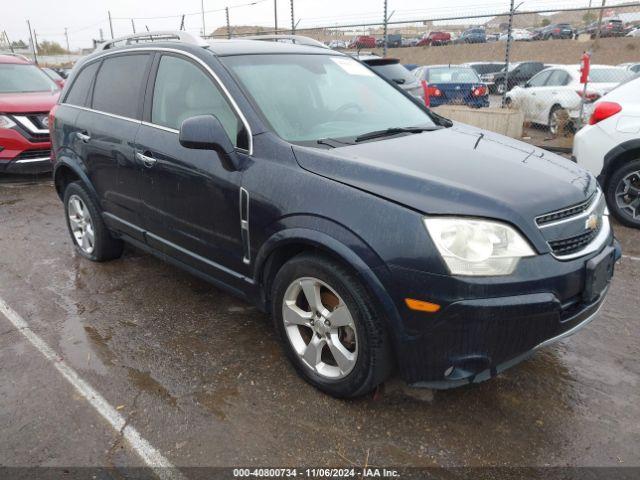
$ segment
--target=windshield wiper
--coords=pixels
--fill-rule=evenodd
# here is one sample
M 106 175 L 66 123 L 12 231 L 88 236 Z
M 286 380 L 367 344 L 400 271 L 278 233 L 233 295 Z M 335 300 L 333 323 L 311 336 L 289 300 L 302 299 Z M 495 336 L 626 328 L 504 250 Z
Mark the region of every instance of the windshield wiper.
M 355 142 L 360 142 L 384 137 L 398 134 L 403 133 L 420 133 L 430 131 L 438 130 L 444 128 L 440 126 L 432 126 L 430 127 L 396 127 L 390 128 L 383 130 L 375 131 L 363 134 L 355 138 Z
M 329 138 L 323 138 L 325 139 L 320 139 L 315 142 L 319 145 L 323 145 L 328 146 L 332 148 L 335 148 L 343 146 L 352 145 L 352 143 L 344 142 L 335 139 Z

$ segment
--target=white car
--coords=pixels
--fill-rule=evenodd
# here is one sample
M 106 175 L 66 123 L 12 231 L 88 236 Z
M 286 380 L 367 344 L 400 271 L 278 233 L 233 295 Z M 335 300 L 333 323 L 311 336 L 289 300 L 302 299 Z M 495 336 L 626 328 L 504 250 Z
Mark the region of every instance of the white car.
M 521 29 L 513 29 L 511 37 L 513 41 L 528 41 L 532 40 L 533 34 L 527 30 Z M 507 41 L 508 37 L 508 33 L 504 33 L 499 36 L 499 41 Z
M 640 229 L 640 97 L 637 92 L 640 91 L 640 78 L 634 78 L 609 93 L 596 103 L 589 123 L 575 135 L 573 154 L 578 164 L 595 174 L 603 188 L 610 211 L 622 224 Z
M 534 76 L 522 87 L 516 86 L 506 94 L 506 102 L 511 107 L 524 111 L 525 121 L 546 126 L 554 136 L 561 132 L 565 128 L 580 124 L 592 111 L 593 102 L 597 100 L 634 74 L 623 67 L 596 65 L 592 66 L 585 96 L 585 107 L 582 119 L 579 119 L 584 86 L 580 81 L 580 75 L 579 66 L 566 66 L 558 65 L 545 69 Z
M 640 27 L 638 27 L 631 31 L 625 36 L 629 37 L 633 37 L 637 38 L 640 37 Z
M 617 66 L 623 67 L 631 71 L 636 74 L 640 74 L 640 63 L 636 62 L 629 62 L 631 63 L 626 63 L 620 64 Z

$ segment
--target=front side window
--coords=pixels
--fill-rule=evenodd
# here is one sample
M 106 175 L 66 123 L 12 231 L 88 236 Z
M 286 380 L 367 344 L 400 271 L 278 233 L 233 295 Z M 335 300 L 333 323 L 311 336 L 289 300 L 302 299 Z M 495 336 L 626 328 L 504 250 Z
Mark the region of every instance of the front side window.
M 546 82 L 549 77 L 554 71 L 543 71 L 538 74 L 531 79 L 527 84 L 531 87 L 540 87 L 544 86 Z
M 431 127 L 434 123 L 430 116 L 415 103 L 363 65 L 349 57 L 328 55 L 249 55 L 222 57 L 221 59 L 237 78 L 276 133 L 282 138 L 291 142 L 310 142 L 327 138 L 354 137 L 368 132 L 397 127 L 424 126 Z
M 57 85 L 40 69 L 34 65 L 28 64 L 0 64 L 0 93 L 21 93 L 44 92 L 52 92 L 58 89 Z
M 177 130 L 179 129 L 183 121 L 191 117 L 201 115 L 215 115 L 236 147 L 246 148 L 247 144 L 246 133 L 242 124 L 223 95 L 207 74 L 197 66 L 188 60 L 165 54 L 161 59 L 158 69 L 154 87 L 151 119 L 152 123 Z
M 133 119 L 140 119 L 141 100 L 144 93 L 148 63 L 151 57 L 149 54 L 130 54 L 105 58 L 96 77 L 93 96 L 93 109 Z
M 65 100 L 66 103 L 78 106 L 86 106 L 89 99 L 89 94 L 93 79 L 99 65 L 99 62 L 95 62 L 82 69 L 76 77 Z

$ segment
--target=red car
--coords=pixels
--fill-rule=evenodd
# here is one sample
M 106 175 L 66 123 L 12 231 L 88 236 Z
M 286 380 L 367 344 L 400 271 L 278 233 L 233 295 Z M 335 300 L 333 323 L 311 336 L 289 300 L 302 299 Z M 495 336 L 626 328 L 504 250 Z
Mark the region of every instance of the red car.
M 57 102 L 60 91 L 58 86 L 39 68 L 24 57 L 15 55 L 0 55 L 0 173 L 41 173 L 51 170 L 50 156 L 51 152 L 48 113 Z
M 451 34 L 447 32 L 430 32 L 428 36 L 424 37 L 418 42 L 417 46 L 432 46 L 445 45 L 451 43 Z
M 356 38 L 349 44 L 349 48 L 356 48 L 358 49 L 367 48 L 376 49 L 376 39 L 372 36 L 363 35 Z

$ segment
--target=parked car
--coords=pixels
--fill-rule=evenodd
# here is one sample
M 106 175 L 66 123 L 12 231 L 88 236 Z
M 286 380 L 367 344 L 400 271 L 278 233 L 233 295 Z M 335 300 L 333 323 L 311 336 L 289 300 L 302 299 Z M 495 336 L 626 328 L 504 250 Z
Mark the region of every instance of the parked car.
M 624 63 L 617 66 L 619 66 L 627 69 L 635 74 L 640 74 L 640 63 L 635 62 L 631 62 L 629 63 Z
M 632 37 L 636 38 L 640 37 L 640 27 L 636 27 L 630 31 L 625 35 L 628 37 Z
M 605 19 L 602 23 L 600 30 L 600 37 L 615 37 L 624 35 L 624 24 L 622 20 L 616 19 Z M 576 37 L 585 34 L 589 35 L 593 40 L 597 35 L 599 22 L 595 21 L 584 28 L 576 30 Z
M 637 93 L 640 89 L 640 78 L 634 78 L 618 87 L 596 102 L 588 125 L 583 128 L 575 135 L 573 153 L 575 159 L 579 165 L 597 175 L 607 200 L 609 210 L 622 224 L 640 229 L 640 98 Z
M 490 34 L 486 34 L 486 41 L 489 42 L 495 42 L 499 41 L 500 35 L 499 33 L 488 33 Z
M 402 45 L 402 35 L 398 34 L 387 34 L 387 48 L 400 48 Z M 376 41 L 378 47 L 384 47 L 384 36 Z
M 420 65 L 412 63 L 410 64 L 403 64 L 403 65 L 407 70 L 412 71 L 416 69 Z
M 348 48 L 353 49 L 372 48 L 376 48 L 376 39 L 372 36 L 363 35 L 357 37 L 349 44 Z
M 559 39 L 572 39 L 574 36 L 574 31 L 571 25 L 567 23 L 557 23 L 555 24 L 551 24 L 539 30 L 535 36 L 534 34 L 534 39 L 546 40 Z
M 401 64 L 399 60 L 393 58 L 381 57 L 373 55 L 362 55 L 355 57 L 372 68 L 379 75 L 388 80 L 393 82 L 408 93 L 418 98 L 424 99 L 424 92 L 422 86 L 411 72 Z
M 65 83 L 65 79 L 58 73 L 54 70 L 50 68 L 46 67 L 42 67 L 42 69 L 49 78 L 55 82 L 57 86 L 61 89 L 63 88 Z
M 494 86 L 492 90 L 501 95 L 510 90 L 515 86 L 523 85 L 532 77 L 546 67 L 542 62 L 516 62 L 509 64 L 508 86 L 507 83 L 507 78 L 505 68 L 504 68 L 493 76 L 493 80 Z
M 446 388 L 486 380 L 554 341 L 574 333 L 593 319 L 605 299 L 614 264 L 620 255 L 596 179 L 573 162 L 516 140 L 444 119 L 353 58 L 329 49 L 295 44 L 241 40 L 204 41 L 185 32 L 175 32 L 178 40 L 117 47 L 110 41 L 79 62 L 61 100 L 50 114 L 54 152 L 54 185 L 64 205 L 64 217 L 78 255 L 96 262 L 120 257 L 126 241 L 269 311 L 285 354 L 302 377 L 321 390 L 337 397 L 354 397 L 371 391 L 394 371 L 410 384 Z M 589 222 L 574 207 L 584 205 Z
M 479 76 L 482 82 L 488 86 L 491 91 L 494 87 L 494 80 L 495 74 L 501 71 L 504 67 L 504 62 L 473 62 L 462 64 L 466 66 L 473 68 Z
M 586 93 L 580 81 L 580 66 L 555 66 L 542 71 L 532 78 L 522 87 L 516 87 L 506 94 L 506 100 L 511 106 L 521 109 L 524 113 L 525 121 L 547 126 L 553 135 L 561 133 L 564 128 L 572 128 L 581 124 L 580 112 L 581 102 L 583 98 L 589 105 L 613 89 L 632 75 L 629 71 L 620 67 L 593 65 L 591 68 Z M 593 106 L 588 105 L 586 109 L 587 115 Z
M 420 82 L 426 81 L 430 100 L 430 106 L 435 107 L 448 104 L 459 105 L 465 105 L 476 108 L 489 107 L 489 93 L 487 85 L 483 83 L 474 69 L 464 66 L 448 65 L 421 66 L 412 72 Z
M 348 45 L 345 41 L 335 39 L 337 40 L 331 40 L 328 45 L 330 48 L 335 49 L 346 49 Z
M 481 28 L 473 28 L 465 31 L 456 39 L 454 41 L 455 44 L 460 44 L 483 43 L 487 42 L 485 30 Z
M 51 170 L 50 153 L 51 147 L 49 134 L 48 113 L 58 100 L 59 88 L 42 70 L 25 58 L 17 55 L 0 55 L 0 173 L 43 173 Z
M 512 41 L 531 41 L 533 37 L 533 34 L 527 30 L 523 29 L 513 29 L 511 35 Z M 502 33 L 499 38 L 499 41 L 508 41 L 508 32 Z
M 451 34 L 447 32 L 430 32 L 427 36 L 423 37 L 417 44 L 417 46 L 435 46 L 446 45 L 451 42 Z

